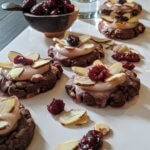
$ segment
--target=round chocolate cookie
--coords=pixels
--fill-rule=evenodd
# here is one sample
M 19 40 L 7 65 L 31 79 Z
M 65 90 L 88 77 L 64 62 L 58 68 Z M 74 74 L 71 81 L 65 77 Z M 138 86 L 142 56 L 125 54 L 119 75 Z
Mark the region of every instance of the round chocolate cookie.
M 125 82 L 112 89 L 108 91 L 102 92 L 94 93 L 90 91 L 81 89 L 80 86 L 78 89 L 76 86 L 73 82 L 74 78 L 71 78 L 66 85 L 66 90 L 68 94 L 74 101 L 83 103 L 90 106 L 107 107 L 105 106 L 109 105 L 113 107 L 119 107 L 123 106 L 126 102 L 130 100 L 135 96 L 139 94 L 140 86 L 140 81 L 137 77 L 135 73 L 130 71 L 126 71 L 125 73 L 127 78 Z
M 92 52 L 88 54 L 80 56 L 73 58 L 65 57 L 60 54 L 59 55 L 60 57 L 58 58 L 60 59 L 56 58 L 56 53 L 57 53 L 55 49 L 55 46 L 51 46 L 49 50 L 48 51 L 48 55 L 52 58 L 57 60 L 60 62 L 61 62 L 62 65 L 66 67 L 77 66 L 81 66 L 83 67 L 88 66 L 92 64 L 94 60 L 103 58 L 104 57 L 104 53 L 102 45 L 101 45 L 98 43 L 93 41 L 95 45 L 95 50 Z
M 110 2 L 105 2 L 100 8 L 99 13 L 102 15 L 110 15 L 112 12 L 118 14 L 118 15 L 122 14 L 126 14 L 128 13 L 132 15 L 130 16 L 136 16 L 140 14 L 142 10 L 142 6 L 136 3 L 126 3 L 121 5 L 119 4 L 113 4 Z
M 20 106 L 19 110 L 20 108 L 21 117 L 17 124 L 16 128 L 10 133 L 9 133 L 6 135 L 0 136 L 0 150 L 25 150 L 29 145 L 30 144 L 33 137 L 35 128 L 35 124 L 31 116 L 30 112 L 26 109 L 25 109 L 23 105 L 20 105 Z
M 60 63 L 56 61 L 52 61 L 49 66 L 49 70 L 43 74 L 42 75 L 38 74 L 37 74 L 34 76 L 29 80 L 18 81 L 14 80 L 10 80 L 7 77 L 8 72 L 5 70 L 1 70 L 0 75 L 0 90 L 6 95 L 10 96 L 14 95 L 18 97 L 19 98 L 28 98 L 32 97 L 37 94 L 45 92 L 53 88 L 58 80 L 60 79 L 62 73 L 62 69 Z
M 100 32 L 104 34 L 107 37 L 113 39 L 126 40 L 134 38 L 141 34 L 145 31 L 145 27 L 142 23 L 138 23 L 134 28 L 122 29 L 117 28 L 113 28 L 109 26 L 107 26 L 106 27 L 105 22 L 104 20 L 100 22 L 98 27 Z

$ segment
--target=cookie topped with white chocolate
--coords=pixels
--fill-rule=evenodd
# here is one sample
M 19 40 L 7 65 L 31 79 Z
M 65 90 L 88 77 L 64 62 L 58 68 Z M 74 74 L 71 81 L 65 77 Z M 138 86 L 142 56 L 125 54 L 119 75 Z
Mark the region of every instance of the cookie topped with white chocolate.
M 142 10 L 142 7 L 138 4 L 136 3 L 132 0 L 109 0 L 103 4 L 100 9 L 101 18 L 102 20 L 99 25 L 99 30 L 105 35 L 110 38 L 116 39 L 120 39 L 124 40 L 133 38 L 144 32 L 145 28 L 143 24 L 139 22 L 140 17 L 139 16 Z
M 17 97 L 13 96 L 11 97 L 6 97 L 1 99 L 0 102 L 0 149 L 9 149 L 9 143 L 11 143 L 11 148 L 14 149 L 15 149 L 16 146 L 19 149 L 26 149 L 30 143 L 34 134 L 35 124 L 31 116 L 29 111 L 26 109 L 24 107 L 19 101 Z M 26 143 L 25 145 L 22 143 Z M 18 141 L 17 143 L 15 142 Z
M 40 54 L 36 53 L 32 53 L 26 56 L 14 51 L 10 51 L 8 54 L 8 59 L 9 57 L 10 62 L 0 62 L 0 66 L 1 70 L 0 75 L 1 79 L 0 81 L 1 87 L 1 91 L 5 94 L 11 96 L 11 95 L 15 95 L 20 98 L 24 98 L 31 97 L 39 93 L 44 92 L 52 88 L 60 77 L 62 73 L 62 69 L 60 64 L 56 61 L 54 61 L 51 59 L 44 59 L 40 57 Z
M 87 66 L 92 64 L 94 60 L 103 58 L 104 57 L 104 53 L 102 43 L 106 43 L 111 41 L 108 39 L 103 39 L 93 38 L 92 36 L 86 35 L 81 35 L 68 32 L 64 38 L 63 39 L 53 38 L 54 45 L 50 47 L 49 52 L 48 50 L 48 55 L 53 58 L 61 62 L 64 66 L 68 67 L 75 66 Z
M 100 60 L 96 60 L 92 65 L 86 68 L 80 67 L 72 67 L 72 69 L 75 73 L 75 76 L 74 76 L 70 79 L 66 85 L 66 90 L 69 95 L 77 102 L 82 102 L 87 104 L 88 105 L 96 106 L 100 107 L 104 107 L 108 105 L 114 106 L 117 107 L 124 105 L 126 101 L 130 100 L 133 96 L 138 95 L 138 94 L 140 87 L 140 82 L 135 73 L 131 71 L 124 69 L 122 63 L 118 62 L 113 64 L 114 65 L 107 65 L 103 64 Z M 131 88 L 133 93 L 130 92 Z

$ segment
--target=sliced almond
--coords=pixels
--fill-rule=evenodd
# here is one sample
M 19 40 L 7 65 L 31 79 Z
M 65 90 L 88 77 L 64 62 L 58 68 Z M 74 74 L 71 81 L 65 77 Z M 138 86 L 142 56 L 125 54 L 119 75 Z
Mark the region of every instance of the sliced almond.
M 33 53 L 29 54 L 27 57 L 26 55 L 27 58 L 32 60 L 35 61 L 39 60 L 40 56 L 39 53 Z
M 129 52 L 130 51 L 128 47 L 126 45 L 120 44 L 122 45 L 117 45 L 113 47 L 113 51 L 119 53 Z
M 17 100 L 17 99 L 13 97 L 11 98 L 7 99 L 9 100 L 4 100 L 0 101 L 0 114 L 10 113 L 14 108 L 16 104 Z
M 117 0 L 109 0 L 109 2 L 113 3 L 113 4 L 117 3 Z
M 104 39 L 100 38 L 93 37 L 92 39 L 97 42 L 102 43 L 107 43 L 112 41 L 112 40 L 105 38 Z
M 79 35 L 80 43 L 81 44 L 85 43 L 91 39 L 91 36 L 87 35 L 81 35 L 80 37 Z
M 133 3 L 131 3 L 127 2 L 129 3 L 124 3 L 124 5 L 130 7 L 134 7 L 136 5 Z
M 59 44 L 63 46 L 67 45 L 65 41 L 58 38 L 53 38 L 53 40 L 54 42 Z
M 10 124 L 6 121 L 1 121 L 0 119 L 0 130 L 4 129 Z
M 93 62 L 93 66 L 98 65 L 103 65 L 102 61 L 98 60 L 96 60 Z
M 81 117 L 81 119 L 74 123 L 74 125 L 78 125 L 78 126 L 86 124 L 89 122 L 89 115 L 88 117 L 87 112 L 85 115 Z
M 90 49 L 94 49 L 95 47 L 95 45 L 91 43 L 85 43 L 83 44 L 78 48 L 87 50 Z
M 104 123 L 96 123 L 94 128 L 96 129 L 94 130 L 100 131 L 104 136 L 108 134 L 110 131 L 110 129 L 108 125 Z
M 9 51 L 8 56 L 9 60 L 12 62 L 14 62 L 14 58 L 17 56 L 21 56 L 23 55 L 19 53 L 14 51 Z
M 79 75 L 84 76 L 86 76 L 88 73 L 88 69 L 87 68 L 74 66 L 75 67 L 72 67 L 73 72 L 74 72 Z
M 70 110 L 72 111 L 65 112 L 61 115 L 59 119 L 61 123 L 61 124 L 66 125 L 70 125 L 74 123 L 75 122 L 76 122 L 81 119 L 81 117 L 87 112 L 84 110 Z
M 133 17 L 131 18 L 126 22 L 131 23 L 135 23 L 139 22 L 139 18 L 137 17 Z
M 74 84 L 78 85 L 87 86 L 91 86 L 95 84 L 95 82 L 90 79 L 88 78 L 90 77 L 84 76 L 76 76 L 74 79 Z
M 9 76 L 13 79 L 14 79 L 18 78 L 23 72 L 24 70 L 25 69 L 21 67 L 19 68 L 14 68 L 11 70 L 10 71 L 8 74 L 8 76 Z
M 34 69 L 41 67 L 50 63 L 50 60 L 46 59 L 48 60 L 41 60 L 43 59 L 39 60 L 35 62 L 34 63 L 32 66 L 32 68 L 36 68 Z
M 131 18 L 131 14 L 129 13 L 125 13 L 123 16 L 128 18 L 129 20 Z
M 108 22 L 112 23 L 113 21 L 113 19 L 109 16 L 103 16 L 105 15 L 101 16 L 102 19 Z
M 56 148 L 56 150 L 75 150 L 78 146 L 78 141 L 76 140 L 69 140 L 71 141 L 67 141 L 62 144 L 59 144 Z
M 7 69 L 12 69 L 13 68 L 13 64 L 8 62 L 0 62 L 0 68 Z
M 136 0 L 127 0 L 127 3 L 132 3 Z
M 123 70 L 122 63 L 118 62 L 116 63 L 115 63 L 109 67 L 109 70 L 110 74 L 114 75 L 119 73 Z
M 124 82 L 126 80 L 126 76 L 125 73 L 120 73 L 116 74 L 110 77 L 105 80 L 107 82 L 111 82 L 116 84 L 120 84 Z

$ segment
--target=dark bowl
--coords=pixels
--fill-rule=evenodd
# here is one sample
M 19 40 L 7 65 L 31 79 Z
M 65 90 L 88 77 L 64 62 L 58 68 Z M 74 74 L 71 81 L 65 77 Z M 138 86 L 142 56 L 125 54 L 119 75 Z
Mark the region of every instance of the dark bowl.
M 31 26 L 33 28 L 39 31 L 44 33 L 46 36 L 51 37 L 58 36 L 62 36 L 68 28 L 72 27 L 71 26 L 77 18 L 79 11 L 77 7 L 76 6 L 74 12 L 66 14 L 59 15 L 55 15 L 51 16 L 50 15 L 44 16 L 40 16 L 34 15 L 27 13 L 23 13 L 25 18 Z

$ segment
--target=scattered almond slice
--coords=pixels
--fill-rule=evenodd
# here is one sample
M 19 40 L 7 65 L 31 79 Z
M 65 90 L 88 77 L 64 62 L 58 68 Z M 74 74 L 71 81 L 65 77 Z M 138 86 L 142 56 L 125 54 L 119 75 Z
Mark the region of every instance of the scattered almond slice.
M 63 40 L 58 39 L 60 38 L 53 38 L 53 40 L 54 42 L 59 44 L 63 46 L 66 46 L 67 45 L 65 41 Z
M 90 79 L 88 78 L 90 77 L 84 76 L 76 76 L 74 79 L 74 84 L 78 85 L 87 86 L 91 86 L 95 84 L 95 82 Z
M 14 108 L 16 104 L 17 100 L 17 99 L 13 97 L 5 100 L 0 101 L 0 114 L 10 113 Z
M 108 125 L 104 123 L 96 123 L 94 129 L 101 132 L 103 135 L 103 136 L 107 135 L 110 131 L 110 129 Z
M 95 47 L 96 46 L 92 43 L 85 43 L 83 44 L 78 48 L 87 50 L 90 49 L 94 49 Z
M 88 73 L 88 69 L 87 68 L 74 66 L 75 67 L 72 67 L 73 72 L 74 72 L 79 75 L 84 76 L 86 76 Z
M 35 62 L 34 63 L 32 66 L 32 68 L 36 68 L 34 69 L 41 67 L 50 63 L 50 60 L 46 59 L 48 60 L 41 60 L 43 59 L 39 60 Z
M 117 45 L 113 47 L 113 51 L 115 52 L 122 53 L 126 52 L 130 52 L 129 48 L 125 45 L 121 44 L 122 45 Z
M 107 82 L 112 82 L 116 84 L 118 84 L 122 83 L 126 80 L 126 76 L 125 73 L 120 73 L 116 74 L 110 77 L 105 80 Z
M 102 43 L 107 43 L 112 41 L 112 40 L 105 38 L 104 39 L 100 38 L 93 37 L 92 39 L 97 42 Z
M 81 44 L 85 43 L 91 39 L 91 36 L 87 35 L 81 35 L 80 37 L 79 35 L 80 43 Z
M 33 53 L 29 54 L 27 57 L 26 55 L 27 58 L 32 60 L 35 61 L 39 60 L 40 56 L 39 53 Z
M 84 110 L 71 110 L 63 113 L 62 114 L 59 119 L 61 123 L 62 124 L 66 126 L 69 125 L 73 124 L 73 123 L 78 121 L 79 120 L 85 115 L 86 111 Z
M 86 124 L 89 122 L 89 117 L 86 112 L 85 115 L 81 117 L 81 119 L 74 123 L 74 125 L 78 125 L 78 126 Z
M 16 79 L 17 78 L 23 73 L 24 69 L 25 68 L 20 67 L 22 68 L 15 68 L 11 69 L 9 73 L 8 72 L 8 77 L 9 75 L 12 79 Z
M 17 56 L 21 56 L 23 55 L 19 53 L 14 51 L 9 51 L 8 56 L 9 60 L 12 62 L 14 62 L 14 58 Z
M 135 2 L 135 0 L 127 0 L 127 3 L 131 3 Z
M 13 68 L 13 64 L 8 62 L 0 62 L 0 68 L 7 69 L 12 69 Z
M 93 66 L 98 65 L 103 65 L 102 61 L 98 60 L 96 60 L 93 62 Z
M 6 121 L 1 121 L 0 119 L 0 130 L 4 129 L 10 124 Z
M 113 21 L 113 19 L 109 16 L 103 16 L 105 15 L 101 16 L 102 19 L 108 22 L 112 23 Z
M 119 73 L 123 70 L 122 63 L 118 62 L 116 63 L 115 63 L 109 67 L 109 70 L 110 74 L 114 75 Z
M 75 150 L 78 146 L 78 141 L 76 140 L 69 140 L 71 141 L 67 141 L 62 144 L 59 144 L 56 148 L 56 150 Z

